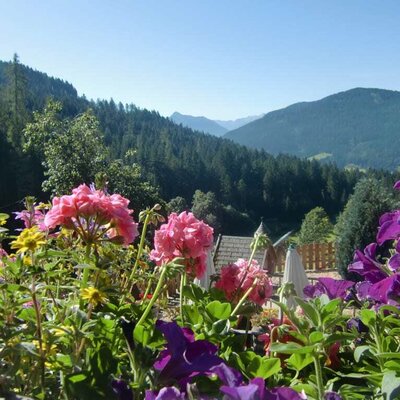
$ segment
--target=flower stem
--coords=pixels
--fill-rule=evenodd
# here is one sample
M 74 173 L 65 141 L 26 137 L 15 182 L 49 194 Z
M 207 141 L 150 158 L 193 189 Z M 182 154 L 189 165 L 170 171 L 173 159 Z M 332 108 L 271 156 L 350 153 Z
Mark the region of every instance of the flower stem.
M 181 323 L 184 324 L 183 303 L 184 301 L 183 290 L 183 289 L 186 284 L 186 271 L 183 271 L 181 275 L 180 286 L 180 311 Z
M 32 278 L 32 301 L 34 306 L 37 328 L 37 334 L 39 346 L 40 364 L 40 374 L 41 388 L 43 395 L 45 392 L 45 352 L 43 342 L 42 328 L 41 321 L 40 307 L 36 295 L 36 289 L 34 275 Z
M 147 231 L 147 227 L 150 219 L 150 212 L 148 212 L 144 221 L 142 231 L 140 242 L 138 247 L 136 260 L 130 275 L 126 283 L 125 287 L 126 289 L 129 285 L 129 284 L 133 279 L 141 257 L 143 250 Z
M 313 357 L 314 364 L 316 376 L 316 380 L 318 393 L 318 397 L 319 399 L 323 399 L 324 393 L 324 385 L 323 381 L 321 365 L 318 356 L 318 354 L 314 354 Z
M 168 264 L 166 264 L 162 266 L 162 270 L 158 283 L 151 299 L 144 312 L 138 322 L 137 325 L 142 325 L 145 320 L 150 312 L 152 307 L 157 299 L 163 287 L 164 279 L 167 272 Z
M 234 309 L 231 314 L 231 316 L 234 316 L 237 312 L 241 306 L 247 298 L 251 293 L 255 287 L 258 281 L 258 278 L 256 278 L 251 286 L 244 294 Z
M 88 284 L 89 274 L 89 269 L 87 266 L 83 271 L 83 275 L 81 283 L 81 289 L 86 288 Z M 86 244 L 85 261 L 85 265 L 86 263 L 88 267 L 90 263 L 91 244 L 89 243 Z

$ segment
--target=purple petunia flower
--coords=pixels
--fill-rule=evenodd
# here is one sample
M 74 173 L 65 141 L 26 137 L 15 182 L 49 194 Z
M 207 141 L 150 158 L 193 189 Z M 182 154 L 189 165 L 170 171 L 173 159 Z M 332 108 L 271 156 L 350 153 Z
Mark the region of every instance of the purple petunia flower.
M 390 259 L 389 258 L 388 265 L 391 271 L 395 272 L 399 270 L 400 266 L 400 255 L 399 253 L 395 253 Z
M 313 298 L 321 296 L 322 294 L 326 294 L 331 300 L 337 298 L 346 298 L 347 290 L 354 285 L 354 282 L 345 280 L 338 280 L 331 278 L 325 277 L 327 278 L 318 278 L 317 282 L 313 285 L 309 285 L 304 288 L 303 292 L 307 298 Z
M 187 328 L 181 328 L 174 322 L 164 322 L 160 320 L 156 322 L 156 326 L 163 334 L 167 341 L 166 349 L 162 351 L 154 364 L 154 368 L 159 371 L 158 381 L 162 384 L 167 385 L 171 385 L 177 382 L 182 386 L 185 387 L 192 377 L 212 373 L 212 369 L 225 362 L 221 358 L 216 355 L 218 348 L 213 344 L 204 340 L 199 340 L 195 341 L 193 332 Z
M 342 400 L 342 398 L 338 393 L 331 391 L 330 392 L 326 392 L 324 396 L 324 400 Z
M 351 318 L 347 323 L 347 329 L 352 330 L 350 329 L 355 328 L 358 332 L 359 333 L 366 333 L 370 330 L 369 329 L 359 318 Z
M 281 387 L 270 389 L 265 388 L 265 381 L 261 378 L 254 378 L 246 385 L 232 387 L 226 386 L 222 386 L 220 390 L 224 395 L 223 400 L 299 400 L 306 399 L 306 397 L 290 388 L 285 387 Z
M 120 379 L 116 379 L 111 382 L 111 385 L 114 392 L 119 400 L 133 400 L 133 393 L 126 382 L 125 381 Z
M 186 398 L 186 394 L 182 392 L 180 392 L 177 388 L 173 387 L 164 387 L 166 388 L 162 388 L 159 392 L 147 390 L 146 389 L 145 400 L 185 400 Z
M 400 209 L 392 212 L 386 213 L 381 216 L 379 221 L 380 227 L 377 236 L 377 241 L 380 246 L 383 243 L 388 240 L 393 240 L 398 238 L 400 234 Z
M 394 184 L 393 188 L 397 190 L 400 190 L 400 180 L 398 181 Z
M 372 243 L 365 247 L 364 252 L 356 250 L 353 261 L 348 267 L 348 271 L 356 273 L 361 276 L 365 279 L 373 283 L 377 282 L 388 276 L 382 269 L 382 265 L 376 260 L 377 243 Z
M 400 274 L 394 274 L 370 286 L 368 293 L 368 297 L 372 300 L 376 300 L 374 301 L 387 304 L 397 305 L 399 301 L 400 297 Z

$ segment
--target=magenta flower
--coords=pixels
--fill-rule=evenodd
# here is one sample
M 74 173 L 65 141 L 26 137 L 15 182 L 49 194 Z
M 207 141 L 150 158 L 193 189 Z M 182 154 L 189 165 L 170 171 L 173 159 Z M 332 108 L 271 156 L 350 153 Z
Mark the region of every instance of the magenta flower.
M 272 294 L 273 289 L 271 281 L 266 272 L 254 259 L 250 266 L 247 260 L 243 259 L 238 259 L 235 263 L 222 267 L 221 271 L 220 278 L 216 283 L 215 287 L 223 291 L 228 301 L 236 301 L 256 282 L 254 289 L 251 292 L 248 298 L 251 301 L 262 306 Z
M 213 229 L 202 221 L 198 220 L 192 213 L 184 212 L 178 215 L 175 213 L 170 214 L 167 223 L 162 225 L 159 230 L 155 232 L 154 245 L 154 249 L 151 253 L 151 258 L 159 265 L 167 263 L 180 256 L 186 260 L 186 269 L 187 273 L 194 275 L 198 278 L 202 277 L 206 270 L 206 266 L 207 251 L 212 247 L 213 241 Z
M 309 285 L 305 287 L 303 291 L 306 297 L 311 298 L 318 297 L 325 293 L 331 300 L 336 298 L 340 298 L 344 299 L 346 297 L 348 289 L 354 285 L 354 282 L 345 280 L 338 280 L 331 278 L 326 277 L 324 278 L 318 278 L 317 282 L 313 285 Z
M 361 276 L 365 279 L 373 283 L 377 282 L 386 277 L 388 275 L 384 272 L 383 267 L 376 259 L 377 243 L 372 243 L 365 247 L 364 252 L 356 250 L 352 264 L 349 265 L 348 271 L 356 273 Z
M 400 274 L 394 274 L 370 286 L 368 293 L 368 297 L 373 300 L 379 303 L 398 305 L 400 298 Z
M 265 388 L 265 381 L 261 378 L 254 378 L 246 385 L 236 386 L 232 387 L 226 386 L 222 386 L 220 390 L 224 395 L 223 400 L 299 400 L 306 399 L 306 397 L 290 388 L 285 387 L 281 387 L 270 389 Z
M 386 213 L 381 216 L 379 222 L 380 225 L 377 236 L 377 244 L 381 245 L 388 240 L 397 240 L 400 235 L 400 209 L 392 212 Z
M 134 211 L 128 208 L 129 200 L 117 194 L 109 195 L 103 191 L 94 189 L 83 184 L 73 190 L 71 195 L 66 195 L 54 198 L 52 203 L 53 207 L 46 215 L 44 221 L 46 227 L 50 229 L 60 225 L 70 229 L 74 229 L 82 238 L 85 242 L 92 242 L 101 238 L 105 235 L 110 238 L 121 238 L 126 245 L 132 242 L 138 234 L 137 225 L 130 214 Z
M 185 384 L 190 381 L 192 377 L 199 375 L 205 375 L 213 372 L 212 369 L 225 362 L 221 358 L 216 355 L 218 348 L 213 344 L 207 341 L 194 339 L 194 334 L 189 328 L 181 328 L 174 322 L 165 322 L 158 320 L 155 327 L 162 332 L 167 342 L 166 349 L 162 351 L 154 364 L 154 368 L 159 371 L 158 382 L 164 385 L 171 385 L 178 383 L 185 387 Z
M 146 400 L 184 400 L 187 398 L 185 392 L 181 392 L 180 390 L 175 387 L 165 387 L 160 390 L 161 391 L 156 391 L 146 390 L 145 399 Z
M 125 381 L 121 379 L 116 379 L 111 382 L 111 384 L 112 388 L 118 399 L 119 400 L 133 400 L 133 392 Z

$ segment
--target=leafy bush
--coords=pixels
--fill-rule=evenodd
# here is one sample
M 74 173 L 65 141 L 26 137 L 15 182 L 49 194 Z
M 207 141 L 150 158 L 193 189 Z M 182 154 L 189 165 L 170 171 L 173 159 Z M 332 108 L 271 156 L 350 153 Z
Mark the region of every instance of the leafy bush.
M 306 214 L 304 219 L 302 223 L 299 235 L 299 244 L 319 243 L 323 243 L 327 241 L 329 236 L 333 231 L 333 226 L 330 221 L 325 211 L 322 207 L 316 207 Z

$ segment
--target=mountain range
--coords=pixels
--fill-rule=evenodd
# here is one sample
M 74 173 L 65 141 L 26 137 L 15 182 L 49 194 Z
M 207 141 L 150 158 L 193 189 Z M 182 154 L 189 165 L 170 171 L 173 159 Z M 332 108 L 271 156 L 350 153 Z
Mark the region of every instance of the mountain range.
M 192 129 L 217 136 L 222 136 L 229 131 L 235 129 L 242 127 L 242 126 L 262 117 L 263 115 L 254 116 L 250 116 L 233 120 L 212 120 L 203 116 L 197 116 L 185 115 L 178 112 L 174 112 L 170 117 L 171 120 L 176 123 Z
M 400 166 L 400 154 L 398 150 L 400 146 L 400 92 L 373 88 L 356 88 L 329 96 L 318 101 L 297 103 L 283 109 L 267 113 L 261 118 L 232 131 L 227 132 L 224 137 L 244 145 L 259 149 L 263 149 L 272 154 L 286 153 L 301 157 L 332 161 L 343 167 L 348 166 L 367 167 L 394 170 Z

